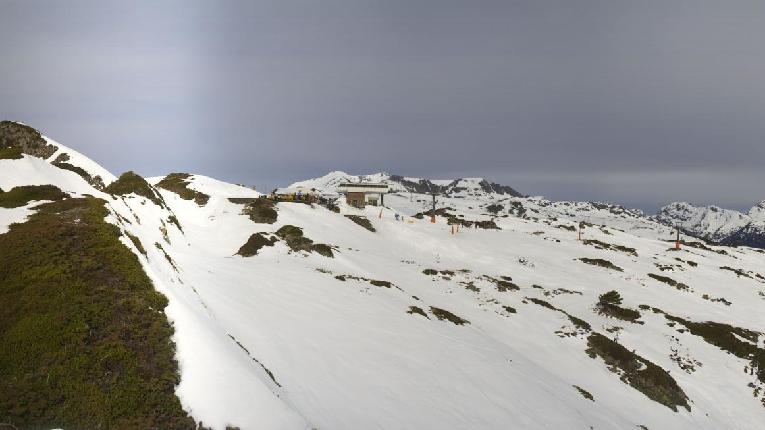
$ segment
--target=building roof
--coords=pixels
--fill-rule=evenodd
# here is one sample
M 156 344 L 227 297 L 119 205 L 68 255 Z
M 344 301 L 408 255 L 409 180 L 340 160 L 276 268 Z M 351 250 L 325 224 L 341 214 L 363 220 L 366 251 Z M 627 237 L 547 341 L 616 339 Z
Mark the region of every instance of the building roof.
M 390 191 L 390 187 L 389 184 L 380 182 L 369 182 L 351 183 L 350 182 L 341 184 L 336 188 L 341 192 L 353 192 L 376 193 L 386 193 Z

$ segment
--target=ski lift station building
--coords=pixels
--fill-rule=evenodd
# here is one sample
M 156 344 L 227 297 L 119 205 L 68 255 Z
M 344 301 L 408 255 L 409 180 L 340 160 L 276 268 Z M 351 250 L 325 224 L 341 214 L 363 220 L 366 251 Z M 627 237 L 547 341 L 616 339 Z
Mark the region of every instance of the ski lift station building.
M 375 206 L 384 204 L 383 196 L 391 190 L 387 183 L 377 182 L 370 182 L 350 183 L 341 183 L 337 188 L 338 192 L 345 195 L 346 203 L 351 206 L 361 208 L 368 204 Z

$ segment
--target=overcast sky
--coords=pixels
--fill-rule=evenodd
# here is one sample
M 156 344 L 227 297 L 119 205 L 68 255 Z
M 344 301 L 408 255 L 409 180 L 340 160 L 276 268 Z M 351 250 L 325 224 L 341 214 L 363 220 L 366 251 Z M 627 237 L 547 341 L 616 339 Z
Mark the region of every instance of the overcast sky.
M 175 171 L 198 173 L 268 189 L 335 170 L 362 173 L 381 171 L 431 178 L 479 176 L 514 187 L 524 193 L 562 199 L 615 201 L 651 211 L 674 199 L 745 209 L 765 197 L 765 1 L 573 0 L 480 1 L 476 0 L 150 1 L 0 1 L 0 118 L 22 121 L 99 162 L 114 173 L 132 169 L 148 177 Z

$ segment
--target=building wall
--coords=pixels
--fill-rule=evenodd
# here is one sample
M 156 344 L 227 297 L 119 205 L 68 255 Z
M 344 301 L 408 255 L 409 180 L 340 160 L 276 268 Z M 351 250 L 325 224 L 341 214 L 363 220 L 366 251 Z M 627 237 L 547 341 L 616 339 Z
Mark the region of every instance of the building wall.
M 346 201 L 349 205 L 362 208 L 366 205 L 365 193 L 361 192 L 346 192 Z

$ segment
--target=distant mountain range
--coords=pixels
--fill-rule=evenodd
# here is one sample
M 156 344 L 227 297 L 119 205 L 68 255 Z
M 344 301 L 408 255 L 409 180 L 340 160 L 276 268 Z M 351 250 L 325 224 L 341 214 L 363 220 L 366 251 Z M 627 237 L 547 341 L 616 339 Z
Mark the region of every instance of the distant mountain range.
M 501 216 L 506 215 L 533 218 L 545 218 L 566 217 L 592 223 L 614 222 L 614 218 L 638 235 L 648 224 L 655 223 L 665 226 L 662 237 L 669 238 L 674 228 L 679 225 L 684 234 L 719 245 L 765 248 L 765 201 L 760 202 L 746 213 L 714 206 L 697 206 L 683 202 L 675 202 L 661 208 L 656 215 L 648 216 L 638 209 L 629 209 L 617 204 L 600 202 L 552 201 L 539 197 L 526 196 L 510 186 L 495 184 L 483 178 L 466 178 L 434 180 L 396 175 L 383 172 L 365 175 L 353 175 L 340 171 L 335 171 L 321 177 L 297 182 L 291 185 L 312 188 L 329 193 L 336 193 L 338 185 L 345 182 L 382 181 L 389 183 L 394 194 L 403 195 L 407 193 L 425 195 L 437 192 L 443 206 L 453 205 L 454 199 L 476 200 L 472 206 L 461 208 L 468 211 L 482 208 L 485 215 Z M 421 205 L 407 205 L 390 198 L 386 200 L 405 213 L 412 214 L 428 209 L 430 201 L 422 196 L 417 200 Z M 650 227 L 650 232 L 661 231 L 659 227 Z
M 663 207 L 653 219 L 668 226 L 679 226 L 685 233 L 708 241 L 712 243 L 733 246 L 747 246 L 761 248 L 765 248 L 765 201 L 761 201 L 746 213 L 714 206 L 696 206 L 683 202 L 676 202 Z

